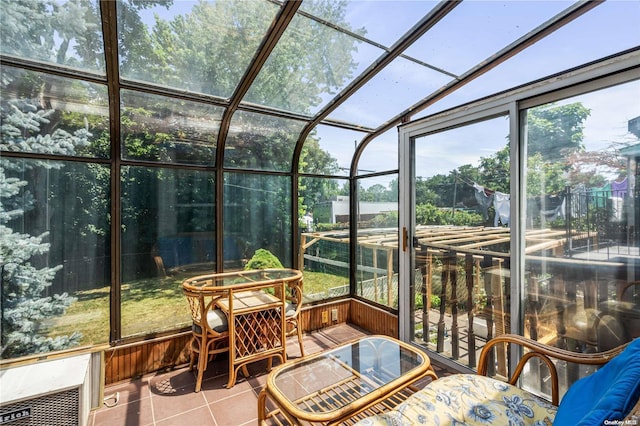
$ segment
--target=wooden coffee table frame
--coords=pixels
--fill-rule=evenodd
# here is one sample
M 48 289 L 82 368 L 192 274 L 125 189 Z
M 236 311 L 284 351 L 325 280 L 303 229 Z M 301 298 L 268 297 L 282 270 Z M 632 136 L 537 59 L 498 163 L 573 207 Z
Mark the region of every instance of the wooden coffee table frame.
M 367 336 L 310 356 L 291 361 L 277 367 L 269 374 L 266 385 L 258 396 L 258 419 L 260 425 L 273 424 L 287 424 L 296 425 L 302 422 L 332 425 L 351 421 L 355 422 L 359 418 L 383 412 L 394 407 L 416 391 L 412 384 L 428 375 L 435 380 L 437 376 L 430 363 L 428 356 L 412 346 L 387 336 Z M 334 357 L 335 365 L 351 373 L 351 376 L 292 401 L 277 387 L 276 380 L 279 373 L 290 369 L 301 363 L 311 363 L 315 360 L 322 360 L 335 351 L 367 340 L 368 339 L 385 339 L 412 353 L 420 355 L 423 359 L 422 363 L 401 376 L 387 383 L 377 382 L 372 378 L 364 375 Z M 363 385 L 369 384 L 372 390 L 363 396 L 358 395 L 357 389 Z M 300 404 L 309 407 L 324 407 L 323 411 L 308 411 L 299 409 Z M 274 410 L 267 411 L 267 396 L 275 406 Z

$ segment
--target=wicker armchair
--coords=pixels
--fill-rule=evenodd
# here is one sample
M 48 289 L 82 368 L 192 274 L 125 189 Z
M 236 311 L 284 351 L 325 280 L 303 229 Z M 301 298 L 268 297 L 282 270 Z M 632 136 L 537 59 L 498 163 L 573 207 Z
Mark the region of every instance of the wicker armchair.
M 195 387 L 195 392 L 200 392 L 203 374 L 211 358 L 217 354 L 228 351 L 228 321 L 226 316 L 220 309 L 216 308 L 216 302 L 223 297 L 226 297 L 223 292 L 196 288 L 183 284 L 183 291 L 187 299 L 190 308 L 192 319 L 192 338 L 190 346 L 191 353 L 190 358 L 189 371 L 193 370 L 196 357 L 198 357 L 197 376 Z

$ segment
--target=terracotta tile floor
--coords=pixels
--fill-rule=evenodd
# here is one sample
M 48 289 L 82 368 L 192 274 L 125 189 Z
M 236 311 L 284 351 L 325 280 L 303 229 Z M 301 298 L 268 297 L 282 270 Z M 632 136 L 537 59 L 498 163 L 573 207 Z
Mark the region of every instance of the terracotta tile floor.
M 240 374 L 236 385 L 230 389 L 226 389 L 228 366 L 226 356 L 219 360 L 210 363 L 205 373 L 201 392 L 194 393 L 195 375 L 185 367 L 166 373 L 153 374 L 132 382 L 110 386 L 105 389 L 105 398 L 118 392 L 119 398 L 117 404 L 111 408 L 106 406 L 91 413 L 88 426 L 156 425 L 161 426 L 177 425 L 184 426 L 216 425 L 225 426 L 257 425 L 257 397 L 266 380 L 266 362 L 257 362 L 248 366 L 250 377 L 246 378 Z M 311 354 L 368 334 L 355 326 L 343 324 L 304 335 L 305 353 Z M 294 336 L 287 341 L 288 358 L 292 359 L 300 356 L 297 340 Z M 443 369 L 434 366 L 439 377 L 449 373 Z M 107 399 L 106 403 L 114 403 L 114 399 Z

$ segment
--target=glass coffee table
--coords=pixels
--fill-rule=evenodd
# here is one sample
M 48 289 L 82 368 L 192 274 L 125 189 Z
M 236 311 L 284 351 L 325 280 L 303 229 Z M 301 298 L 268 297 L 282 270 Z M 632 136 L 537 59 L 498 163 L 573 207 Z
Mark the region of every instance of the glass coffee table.
M 276 424 L 284 423 L 297 424 L 304 422 L 327 424 L 337 424 L 386 401 L 388 409 L 404 398 L 398 398 L 393 404 L 393 396 L 411 388 L 411 393 L 416 390 L 409 385 L 426 376 L 437 377 L 426 354 L 407 344 L 387 336 L 367 336 L 326 351 L 288 362 L 277 367 L 269 374 L 266 385 L 259 395 L 258 404 L 259 424 L 266 424 L 270 418 Z M 267 412 L 267 398 L 273 402 L 275 407 Z

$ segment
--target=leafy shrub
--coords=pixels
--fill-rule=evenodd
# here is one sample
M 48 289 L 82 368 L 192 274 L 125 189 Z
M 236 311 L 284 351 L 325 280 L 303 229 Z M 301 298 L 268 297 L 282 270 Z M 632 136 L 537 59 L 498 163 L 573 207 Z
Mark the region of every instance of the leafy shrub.
M 276 256 L 272 254 L 269 250 L 265 249 L 257 249 L 253 256 L 248 262 L 245 267 L 245 270 L 258 269 L 283 268 L 282 264 Z
M 441 303 L 441 298 L 437 295 L 431 295 L 431 306 L 432 308 L 436 308 L 440 307 Z

